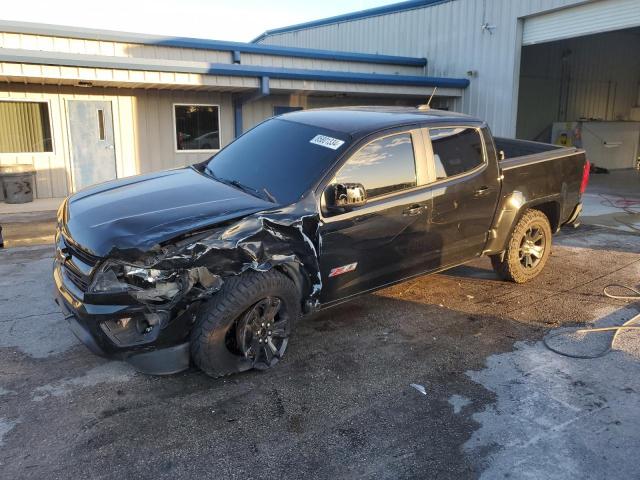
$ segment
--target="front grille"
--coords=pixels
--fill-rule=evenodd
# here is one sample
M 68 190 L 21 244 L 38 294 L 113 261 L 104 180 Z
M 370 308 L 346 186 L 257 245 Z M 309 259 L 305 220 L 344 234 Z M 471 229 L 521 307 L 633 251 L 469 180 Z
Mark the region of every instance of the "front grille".
M 91 281 L 91 277 L 94 269 L 99 262 L 99 258 L 77 247 L 59 234 L 57 244 L 57 257 L 60 263 L 62 272 L 69 281 L 83 293 L 87 291 Z
M 67 265 L 65 264 L 63 267 L 63 271 L 65 275 L 76 287 L 80 289 L 83 293 L 87 291 L 89 286 L 89 279 L 80 274 L 79 274 Z
M 63 240 L 65 247 L 71 255 L 73 257 L 77 258 L 84 263 L 92 267 L 94 267 L 100 260 L 100 258 L 93 255 L 73 245 L 73 244 L 63 237 Z

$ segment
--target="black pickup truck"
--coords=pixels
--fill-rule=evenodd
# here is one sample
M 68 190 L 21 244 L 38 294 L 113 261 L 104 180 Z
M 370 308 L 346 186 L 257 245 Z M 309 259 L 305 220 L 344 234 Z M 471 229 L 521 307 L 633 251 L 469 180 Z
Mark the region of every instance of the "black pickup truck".
M 74 333 L 96 354 L 127 360 L 144 373 L 168 374 L 186 369 L 191 361 L 213 377 L 253 368 L 266 369 L 276 364 L 285 353 L 293 324 L 303 314 L 331 306 L 418 275 L 440 271 L 486 255 L 499 275 L 514 282 L 525 282 L 540 274 L 550 253 L 552 236 L 564 224 L 576 222 L 590 169 L 583 150 L 529 142 L 493 138 L 485 122 L 467 116 L 430 109 L 357 107 L 296 112 L 267 120 L 228 145 L 209 160 L 195 166 L 117 180 L 91 187 L 68 198 L 58 212 L 57 250 L 53 271 L 57 300 Z

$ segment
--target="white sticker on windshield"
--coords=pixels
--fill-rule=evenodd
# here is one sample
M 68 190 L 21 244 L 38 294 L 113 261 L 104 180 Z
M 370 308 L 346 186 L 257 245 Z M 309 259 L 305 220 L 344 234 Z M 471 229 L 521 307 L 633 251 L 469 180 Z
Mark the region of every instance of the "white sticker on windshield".
M 317 135 L 312 139 L 311 138 L 310 143 L 314 144 L 335 150 L 341 147 L 345 142 L 341 140 L 323 135 Z

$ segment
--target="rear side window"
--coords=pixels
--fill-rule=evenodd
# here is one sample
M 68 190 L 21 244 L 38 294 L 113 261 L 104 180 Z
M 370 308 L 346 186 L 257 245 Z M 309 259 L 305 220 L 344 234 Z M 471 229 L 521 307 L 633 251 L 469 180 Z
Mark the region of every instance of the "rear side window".
M 369 143 L 358 151 L 345 163 L 336 176 L 333 183 L 360 183 L 364 186 L 369 198 L 383 195 L 414 187 L 417 185 L 415 160 L 412 139 L 410 133 L 403 133 L 384 137 Z
M 436 175 L 436 179 L 439 180 L 458 175 L 473 170 L 484 162 L 482 141 L 477 129 L 464 127 L 458 128 L 435 128 L 429 130 L 433 150 Z

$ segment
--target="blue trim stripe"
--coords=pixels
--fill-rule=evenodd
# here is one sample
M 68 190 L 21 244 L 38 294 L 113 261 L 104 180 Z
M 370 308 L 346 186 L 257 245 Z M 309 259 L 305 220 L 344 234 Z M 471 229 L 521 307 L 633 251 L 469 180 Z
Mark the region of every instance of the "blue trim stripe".
M 267 77 L 280 79 L 307 80 L 369 84 L 417 86 L 451 88 L 465 88 L 470 84 L 467 78 L 451 78 L 382 74 L 299 69 L 232 64 L 188 62 L 176 62 L 126 57 L 101 57 L 78 54 L 57 54 L 50 52 L 32 51 L 9 49 L 0 49 L 0 61 L 20 63 L 103 68 L 189 73 L 211 75 L 256 77 Z
M 454 0 L 410 0 L 402 2 L 384 6 L 354 12 L 289 26 L 268 30 L 252 40 L 252 43 L 256 43 L 265 38 L 272 35 L 290 32 L 337 23 L 394 13 L 430 6 Z
M 213 75 L 244 76 L 268 76 L 272 78 L 298 80 L 307 80 L 369 84 L 376 84 L 410 86 L 417 86 L 451 88 L 466 88 L 469 84 L 469 80 L 465 78 L 450 78 L 419 76 L 376 74 L 353 72 L 325 71 L 317 70 L 295 69 L 241 65 L 211 64 L 211 67 L 207 73 Z
M 126 43 L 206 50 L 212 50 L 258 54 L 339 61 L 346 61 L 366 63 L 415 66 L 423 66 L 427 64 L 427 60 L 423 58 L 400 56 L 342 52 L 327 50 L 262 45 L 251 43 L 234 42 L 191 38 L 167 37 L 135 33 L 129 33 L 100 30 L 24 22 L 0 21 L 0 32 L 34 34 L 39 35 L 119 42 Z

